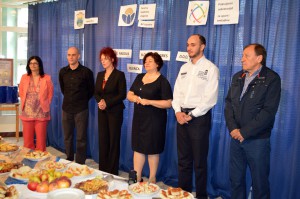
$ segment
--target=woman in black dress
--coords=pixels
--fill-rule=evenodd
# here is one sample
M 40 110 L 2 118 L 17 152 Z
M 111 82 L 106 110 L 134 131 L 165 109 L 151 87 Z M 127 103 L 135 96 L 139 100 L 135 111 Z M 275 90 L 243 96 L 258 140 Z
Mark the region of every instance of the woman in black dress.
M 159 71 L 163 65 L 163 61 L 160 55 L 156 53 L 149 52 L 144 56 L 143 61 L 146 72 L 137 76 L 130 89 L 127 95 L 128 100 L 135 103 L 134 106 L 134 111 L 132 127 L 132 148 L 134 152 L 134 170 L 137 171 L 137 180 L 141 182 L 141 175 L 145 160 L 147 154 L 150 171 L 149 181 L 156 184 L 156 176 L 159 160 L 159 154 L 163 152 L 164 148 L 167 117 L 167 113 L 166 109 L 171 107 L 172 93 L 171 87 L 168 81 Z
M 104 71 L 98 73 L 97 76 L 94 96 L 98 104 L 98 117 L 99 139 L 99 170 L 118 175 L 119 162 L 121 129 L 123 120 L 123 110 L 125 107 L 123 101 L 126 97 L 126 81 L 124 73 L 116 69 L 117 65 L 117 58 L 115 53 L 111 47 L 105 47 L 100 52 L 99 58 L 103 66 Z

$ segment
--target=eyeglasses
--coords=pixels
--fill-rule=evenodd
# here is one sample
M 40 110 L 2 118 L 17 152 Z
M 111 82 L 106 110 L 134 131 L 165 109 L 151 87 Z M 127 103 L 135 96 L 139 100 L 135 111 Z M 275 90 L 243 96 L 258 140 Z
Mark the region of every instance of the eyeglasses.
M 40 65 L 36 62 L 32 62 L 34 63 L 29 63 L 29 65 Z

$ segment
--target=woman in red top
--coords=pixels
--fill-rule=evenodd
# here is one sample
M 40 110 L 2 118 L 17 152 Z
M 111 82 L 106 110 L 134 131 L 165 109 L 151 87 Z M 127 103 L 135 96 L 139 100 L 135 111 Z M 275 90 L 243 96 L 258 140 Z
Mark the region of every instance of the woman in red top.
M 53 94 L 53 84 L 50 76 L 44 73 L 43 63 L 40 57 L 36 56 L 29 57 L 26 68 L 27 73 L 22 76 L 19 86 L 19 94 L 21 101 L 21 111 L 20 119 L 22 120 L 23 128 L 24 147 L 44 151 L 46 150 L 46 140 L 47 124 L 50 119 L 50 105 L 52 100 Z M 34 134 L 36 137 L 36 145 L 35 147 L 34 140 Z

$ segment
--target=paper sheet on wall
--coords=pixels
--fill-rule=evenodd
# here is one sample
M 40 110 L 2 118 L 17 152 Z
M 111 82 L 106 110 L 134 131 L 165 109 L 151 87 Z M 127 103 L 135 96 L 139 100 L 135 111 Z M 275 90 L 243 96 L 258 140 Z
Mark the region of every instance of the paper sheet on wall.
M 229 24 L 238 24 L 239 18 L 239 0 L 216 0 L 215 7 L 214 25 Z
M 85 10 L 77 10 L 79 11 L 74 11 L 74 29 L 83 29 L 84 27 L 85 14 Z
M 186 21 L 186 25 L 190 25 L 194 26 L 199 25 L 205 25 L 207 21 L 208 14 L 209 8 L 209 1 L 190 1 L 189 4 L 188 8 Z
M 137 4 L 131 4 L 133 5 L 122 6 L 121 5 L 120 10 L 119 17 L 118 26 L 132 26 L 134 22 L 136 14 Z

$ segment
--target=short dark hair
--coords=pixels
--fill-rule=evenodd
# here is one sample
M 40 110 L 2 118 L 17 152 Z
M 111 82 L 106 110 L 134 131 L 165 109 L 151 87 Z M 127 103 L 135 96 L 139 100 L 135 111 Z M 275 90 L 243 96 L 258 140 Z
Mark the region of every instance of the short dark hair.
M 194 35 L 199 37 L 200 42 L 206 46 L 206 41 L 205 37 L 199 34 L 194 34 L 190 36 L 193 36 Z
M 116 68 L 117 66 L 118 60 L 116 54 L 116 52 L 110 47 L 105 47 L 103 48 L 102 48 L 99 54 L 99 59 L 101 62 L 101 56 L 103 55 L 110 58 L 111 59 L 113 59 L 113 63 L 112 61 L 114 67 Z
M 267 54 L 265 47 L 263 45 L 256 43 L 252 43 L 254 44 L 250 44 L 244 47 L 244 50 L 249 47 L 252 46 L 254 46 L 254 49 L 257 56 L 262 55 L 263 59 L 262 58 L 261 64 L 264 66 L 266 66 L 266 62 Z
M 154 52 L 149 52 L 144 56 L 143 60 L 143 64 L 145 64 L 146 58 L 150 56 L 154 59 L 155 63 L 158 65 L 157 70 L 160 71 L 160 69 L 161 69 L 163 65 L 163 61 L 160 55 L 156 52 L 152 53 Z
M 37 61 L 39 65 L 39 74 L 42 78 L 43 77 L 45 73 L 44 74 L 43 63 L 40 57 L 38 56 L 32 56 L 28 59 L 26 67 L 27 75 L 31 75 L 32 73 L 32 72 L 29 65 L 30 65 L 31 60 L 33 60 L 33 59 Z

